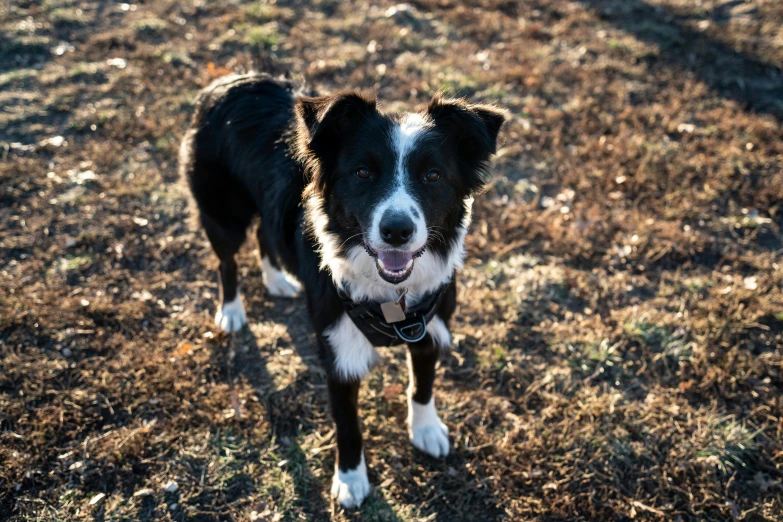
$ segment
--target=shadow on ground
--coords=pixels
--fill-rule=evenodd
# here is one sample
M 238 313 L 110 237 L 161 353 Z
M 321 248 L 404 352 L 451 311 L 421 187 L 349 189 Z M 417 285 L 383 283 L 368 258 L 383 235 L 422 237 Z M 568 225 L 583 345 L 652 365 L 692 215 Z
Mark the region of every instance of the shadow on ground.
M 783 75 L 779 64 L 768 63 L 747 53 L 738 51 L 723 43 L 686 26 L 686 18 L 668 11 L 662 7 L 652 5 L 642 0 L 579 0 L 598 15 L 600 19 L 634 35 L 640 39 L 657 45 L 660 50 L 660 55 L 649 55 L 645 57 L 651 67 L 661 60 L 667 65 L 680 67 L 697 75 L 724 98 L 735 100 L 751 111 L 770 114 L 779 120 L 783 120 Z M 720 23 L 726 20 L 729 7 L 746 2 L 728 2 L 712 10 L 712 21 Z

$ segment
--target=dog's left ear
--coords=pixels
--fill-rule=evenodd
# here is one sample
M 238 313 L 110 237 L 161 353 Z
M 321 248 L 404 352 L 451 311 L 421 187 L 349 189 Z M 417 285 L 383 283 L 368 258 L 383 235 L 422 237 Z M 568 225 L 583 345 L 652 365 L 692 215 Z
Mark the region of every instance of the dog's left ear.
M 497 151 L 497 140 L 500 129 L 507 117 L 507 112 L 502 109 L 490 105 L 472 104 L 463 99 L 453 98 L 446 98 L 439 94 L 433 98 L 428 107 L 427 112 L 438 127 L 445 128 L 449 139 L 453 141 L 457 153 L 462 161 L 471 168 L 475 176 L 471 179 L 466 180 L 471 193 L 479 191 L 487 180 L 488 175 L 486 171 L 488 159 Z

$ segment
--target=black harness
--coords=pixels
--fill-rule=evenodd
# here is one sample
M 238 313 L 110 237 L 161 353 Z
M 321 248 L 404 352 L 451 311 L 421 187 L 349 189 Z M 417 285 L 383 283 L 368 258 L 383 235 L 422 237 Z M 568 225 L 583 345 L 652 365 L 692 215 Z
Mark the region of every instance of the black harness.
M 374 346 L 395 346 L 406 342 L 411 343 L 420 341 L 425 337 L 427 324 L 435 314 L 444 292 L 448 285 L 444 285 L 435 291 L 427 294 L 412 307 L 403 310 L 405 319 L 394 323 L 387 322 L 380 303 L 369 301 L 354 302 L 347 293 L 338 288 L 338 295 L 342 301 L 344 310 L 360 330 Z

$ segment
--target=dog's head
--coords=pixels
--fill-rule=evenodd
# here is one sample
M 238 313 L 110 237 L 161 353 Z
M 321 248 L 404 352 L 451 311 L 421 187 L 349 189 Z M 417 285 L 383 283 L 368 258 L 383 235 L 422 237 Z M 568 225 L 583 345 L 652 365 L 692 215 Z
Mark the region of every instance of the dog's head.
M 417 258 L 425 253 L 445 257 L 462 240 L 470 207 L 465 203 L 486 184 L 488 159 L 495 152 L 498 133 L 505 118 L 502 111 L 494 107 L 436 96 L 424 112 L 399 115 L 384 114 L 377 109 L 375 100 L 356 92 L 343 92 L 326 97 L 300 99 L 297 105 L 298 127 L 298 151 L 309 175 L 308 197 L 316 199 L 328 221 L 326 233 L 336 237 L 340 245 L 321 255 L 338 256 L 359 245 L 374 261 L 378 276 L 389 285 L 397 285 L 409 279 L 416 268 Z

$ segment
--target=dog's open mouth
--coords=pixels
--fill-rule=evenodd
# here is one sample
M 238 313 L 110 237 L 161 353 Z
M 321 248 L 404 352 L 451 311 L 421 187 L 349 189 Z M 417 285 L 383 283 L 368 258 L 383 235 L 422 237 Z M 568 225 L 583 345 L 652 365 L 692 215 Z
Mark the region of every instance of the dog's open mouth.
M 375 250 L 365 243 L 365 248 L 370 256 L 376 259 L 376 267 L 381 278 L 392 284 L 398 284 L 404 282 L 411 274 L 413 270 L 416 258 L 420 257 L 424 252 L 424 248 L 417 251 L 389 250 Z

